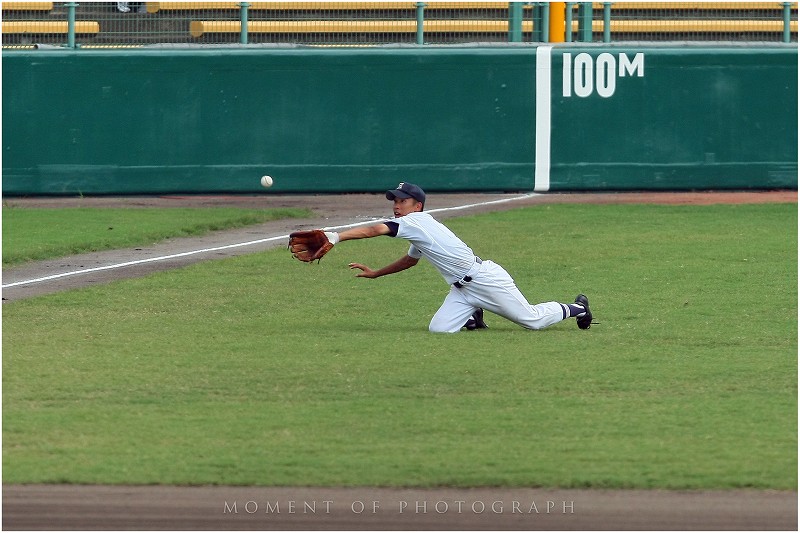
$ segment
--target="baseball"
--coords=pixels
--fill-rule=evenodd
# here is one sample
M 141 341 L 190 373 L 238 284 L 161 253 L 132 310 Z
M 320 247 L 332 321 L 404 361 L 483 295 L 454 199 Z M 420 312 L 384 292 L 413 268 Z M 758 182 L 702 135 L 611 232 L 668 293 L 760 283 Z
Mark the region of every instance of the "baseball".
M 268 188 L 272 186 L 273 184 L 273 178 L 268 175 L 264 175 L 266 176 L 262 176 L 260 182 L 263 187 Z

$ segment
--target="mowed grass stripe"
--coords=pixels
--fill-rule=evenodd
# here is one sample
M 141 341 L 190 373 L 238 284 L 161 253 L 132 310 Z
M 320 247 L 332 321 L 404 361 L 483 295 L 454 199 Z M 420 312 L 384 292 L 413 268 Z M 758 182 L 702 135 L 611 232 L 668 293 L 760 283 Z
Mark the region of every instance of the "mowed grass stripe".
M 353 260 L 380 267 L 406 253 L 407 243 L 389 238 L 342 243 L 319 264 L 302 265 L 280 249 L 204 264 L 130 280 L 3 305 L 3 482 L 36 482 L 363 486 L 513 486 L 700 489 L 746 487 L 797 490 L 797 214 L 795 204 L 690 207 L 553 205 L 454 219 L 446 222 L 482 256 L 506 266 L 530 301 L 569 300 L 582 291 L 590 296 L 599 324 L 581 332 L 571 320 L 535 333 L 489 315 L 490 330 L 449 335 L 429 334 L 426 325 L 449 289 L 429 264 L 378 280 L 356 279 L 346 265 Z

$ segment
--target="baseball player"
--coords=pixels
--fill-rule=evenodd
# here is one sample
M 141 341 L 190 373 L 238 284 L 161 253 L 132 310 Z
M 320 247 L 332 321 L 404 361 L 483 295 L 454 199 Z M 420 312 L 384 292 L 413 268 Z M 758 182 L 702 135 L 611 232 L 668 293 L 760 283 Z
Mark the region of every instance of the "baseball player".
M 342 232 L 324 232 L 323 243 L 324 250 L 316 251 L 317 246 L 302 244 L 293 237 L 306 232 L 298 232 L 290 238 L 290 248 L 295 256 L 304 261 L 318 259 L 340 241 L 386 236 L 405 239 L 411 243 L 407 254 L 392 263 L 377 270 L 360 263 L 350 263 L 350 269 L 359 270 L 358 277 L 375 278 L 400 272 L 414 266 L 424 257 L 440 272 L 451 288 L 443 303 L 431 320 L 429 327 L 431 332 L 455 333 L 463 329 L 481 329 L 486 327 L 483 317 L 484 308 L 526 328 L 536 330 L 552 325 L 574 316 L 580 329 L 590 329 L 592 319 L 588 298 L 582 294 L 578 295 L 573 303 L 548 302 L 531 305 L 516 286 L 514 281 L 504 268 L 490 260 L 483 260 L 448 228 L 423 211 L 426 195 L 419 186 L 403 181 L 393 190 L 386 191 L 386 198 L 393 202 L 394 219 L 371 226 L 350 229 Z

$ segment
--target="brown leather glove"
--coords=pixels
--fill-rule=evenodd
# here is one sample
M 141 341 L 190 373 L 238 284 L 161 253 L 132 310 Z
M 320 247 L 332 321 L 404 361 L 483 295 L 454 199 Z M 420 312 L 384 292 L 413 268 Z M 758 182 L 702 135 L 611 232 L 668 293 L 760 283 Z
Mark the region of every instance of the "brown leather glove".
M 312 262 L 315 260 L 319 260 L 335 246 L 330 241 L 322 230 L 317 229 L 315 230 L 309 230 L 297 231 L 290 234 L 288 247 L 294 257 L 303 262 Z

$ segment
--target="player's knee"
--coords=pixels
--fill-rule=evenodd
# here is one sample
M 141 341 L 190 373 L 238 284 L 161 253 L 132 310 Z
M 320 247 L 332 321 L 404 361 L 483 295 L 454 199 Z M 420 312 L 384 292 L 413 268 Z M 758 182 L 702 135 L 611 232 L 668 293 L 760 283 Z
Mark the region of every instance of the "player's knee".
M 545 326 L 538 324 L 524 324 L 523 326 L 528 329 L 536 331 L 539 330 L 544 329 Z
M 452 333 L 460 331 L 460 327 L 454 331 L 451 326 L 447 322 L 439 320 L 434 318 L 429 325 L 429 331 L 432 333 Z

